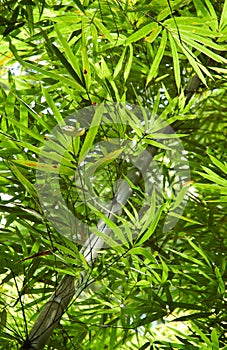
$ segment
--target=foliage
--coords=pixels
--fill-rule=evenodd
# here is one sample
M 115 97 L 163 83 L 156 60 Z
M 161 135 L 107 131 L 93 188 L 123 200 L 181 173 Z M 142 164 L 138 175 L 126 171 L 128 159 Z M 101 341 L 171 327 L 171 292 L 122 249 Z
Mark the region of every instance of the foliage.
M 227 2 L 204 0 L 150 1 L 86 0 L 12 1 L 1 1 L 1 56 L 0 67 L 1 151 L 0 179 L 2 200 L 0 288 L 1 349 L 16 349 L 25 340 L 32 325 L 63 275 L 68 274 L 79 278 L 81 271 L 87 271 L 89 278 L 81 287 L 45 349 L 226 349 L 226 218 L 227 172 L 225 148 L 226 142 L 226 68 Z M 63 119 L 86 107 L 98 106 L 103 102 L 125 103 L 142 106 L 154 116 L 160 116 L 172 125 L 183 145 L 190 165 L 191 177 L 188 192 L 188 204 L 176 225 L 164 234 L 162 228 L 170 207 L 175 204 L 164 191 L 175 179 L 171 178 L 172 162 L 165 162 L 167 151 L 160 139 L 158 129 L 147 134 L 146 122 L 139 124 L 134 120 L 126 127 L 119 125 L 117 129 L 99 127 L 78 136 L 68 153 L 64 154 L 60 171 L 62 194 L 74 215 L 94 227 L 102 215 L 101 211 L 86 207 L 73 187 L 72 175 L 83 155 L 91 150 L 94 144 L 121 135 L 129 141 L 134 140 L 144 147 L 148 145 L 156 149 L 155 159 L 163 175 L 162 181 L 164 202 L 162 209 L 156 217 L 153 207 L 141 218 L 138 214 L 145 197 L 143 180 L 133 186 L 133 193 L 117 223 L 110 228 L 117 232 L 117 225 L 122 223 L 129 235 L 132 228 L 129 223 L 140 226 L 150 216 L 152 224 L 146 228 L 146 241 L 139 239 L 102 251 L 91 268 L 79 253 L 79 246 L 66 237 L 59 234 L 49 221 L 39 201 L 36 184 L 36 172 L 41 148 L 56 125 L 64 125 Z M 100 163 L 97 174 L 96 194 L 113 196 L 113 182 L 127 175 L 132 165 L 114 155 Z M 202 82 L 190 101 L 185 95 L 185 87 L 195 72 Z M 43 172 L 53 171 L 52 165 L 44 164 Z M 56 148 L 56 160 L 60 151 Z

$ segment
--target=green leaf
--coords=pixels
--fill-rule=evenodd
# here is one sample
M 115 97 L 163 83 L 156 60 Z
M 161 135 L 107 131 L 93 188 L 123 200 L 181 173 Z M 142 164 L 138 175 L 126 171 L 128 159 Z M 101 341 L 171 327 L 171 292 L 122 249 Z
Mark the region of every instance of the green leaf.
M 169 269 L 167 265 L 162 258 L 160 258 L 162 266 L 162 274 L 161 283 L 165 283 L 168 279 Z
M 184 253 L 181 253 L 173 249 L 170 248 L 168 249 L 177 255 L 181 256 L 183 259 L 188 260 L 195 263 L 196 264 L 200 266 L 204 266 L 204 263 L 197 259 L 192 257 L 193 256 L 189 256 Z
M 183 186 L 177 194 L 175 195 L 173 205 L 171 206 L 170 211 L 173 211 L 181 205 L 185 199 L 187 193 L 189 189 L 189 186 Z
M 177 50 L 177 47 L 175 43 L 174 39 L 171 35 L 171 33 L 169 33 L 169 37 L 172 54 L 173 60 L 174 72 L 175 80 L 178 91 L 180 90 L 181 82 L 181 76 L 179 58 Z
M 143 38 L 154 30 L 157 29 L 158 25 L 156 23 L 152 22 L 144 26 L 131 35 L 126 39 L 125 45 L 128 45 L 139 40 Z
M 219 341 L 216 329 L 214 328 L 211 333 L 212 349 L 213 350 L 217 350 L 221 349 L 219 347 Z
M 204 166 L 202 166 L 203 170 L 206 171 L 207 174 L 199 172 L 197 173 L 199 174 L 203 177 L 222 186 L 227 186 L 227 180 L 223 178 L 222 178 L 214 172 L 208 168 Z
M 29 114 L 30 114 L 34 117 L 38 124 L 42 125 L 47 131 L 50 131 L 52 127 L 42 119 L 42 117 L 30 106 L 22 99 L 17 95 L 16 96 L 16 97 L 20 104 L 24 106 L 27 110 Z
M 81 85 L 82 82 L 81 81 L 80 77 L 81 73 L 80 71 L 77 57 L 75 56 L 72 50 L 62 34 L 58 24 L 56 24 L 54 28 L 57 35 L 58 39 L 62 46 L 68 59 L 69 63 L 73 69 L 77 76 L 76 77 L 76 81 Z
M 156 200 L 157 200 L 156 196 L 156 192 L 155 189 L 152 193 L 151 198 L 149 204 L 149 208 L 144 215 L 141 220 L 141 222 L 144 222 L 143 226 L 141 230 L 141 234 L 142 234 L 149 228 L 151 223 L 155 220 L 156 212 Z
M 158 36 L 162 30 L 162 27 L 161 26 L 157 26 L 157 27 L 152 30 L 152 31 L 145 39 L 146 42 L 151 43 L 155 41 L 155 40 Z
M 131 45 L 129 45 L 129 55 L 128 62 L 126 64 L 124 72 L 124 78 L 125 82 L 127 80 L 130 73 L 131 67 L 132 67 L 133 53 L 133 46 Z
M 223 8 L 222 6 L 222 11 L 220 20 L 219 27 L 220 31 L 222 31 L 227 25 L 227 0 L 225 0 L 224 3 Z
M 7 164 L 10 169 L 15 176 L 28 192 L 35 201 L 37 203 L 39 203 L 39 201 L 36 189 L 34 185 L 27 179 L 15 165 L 8 161 Z
M 65 174 L 72 175 L 72 170 L 64 166 L 63 168 L 61 165 L 61 170 L 59 165 L 49 165 L 45 163 L 37 162 L 33 161 L 21 160 L 14 160 L 13 163 L 26 167 L 34 169 L 41 171 L 54 173 L 59 174 L 61 171 L 61 174 Z M 71 163 L 70 164 L 71 166 Z
M 212 349 L 212 345 L 210 340 L 209 339 L 199 327 L 193 322 L 191 324 L 192 328 L 201 338 L 206 344 L 206 345 L 210 347 L 210 349 Z
M 103 35 L 112 43 L 114 42 L 114 40 L 110 32 L 103 24 L 100 20 L 101 19 L 95 18 L 94 19 L 94 23 Z
M 56 46 L 52 43 L 51 42 L 51 47 L 52 47 L 55 53 L 55 54 L 59 60 L 66 69 L 75 80 L 77 83 L 83 86 L 83 85 L 79 76 L 80 74 L 78 67 L 76 72 L 67 59 L 63 53 L 59 50 L 57 46 Z M 76 61 L 76 56 L 75 59 Z
M 122 244 L 127 244 L 127 241 L 125 236 L 120 227 L 118 227 L 116 223 L 115 223 L 104 214 L 99 211 L 93 206 L 89 203 L 89 206 L 97 216 L 101 218 L 106 225 L 112 230 L 115 236 L 121 243 Z M 115 247 L 117 245 L 118 247 L 118 245 L 117 241 L 110 236 L 112 235 L 108 235 L 99 230 L 95 227 L 93 227 L 92 230 L 95 234 L 99 237 L 111 247 Z M 119 249 L 121 250 L 120 246 Z
M 81 0 L 74 0 L 74 1 L 76 5 L 80 10 L 82 12 L 85 14 L 85 11 L 83 6 L 80 1 Z
M 144 247 L 133 247 L 133 248 L 129 250 L 129 254 L 136 255 L 141 255 L 145 257 L 145 259 L 147 259 L 151 262 L 156 263 L 155 257 L 154 257 L 148 249 Z
M 214 52 L 210 50 L 204 45 L 202 45 L 195 40 L 201 39 L 200 40 L 203 44 L 204 40 L 202 37 L 200 39 L 199 36 L 192 35 L 190 36 L 188 35 L 186 36 L 182 34 L 181 37 L 186 43 L 190 45 L 196 49 L 200 52 L 205 53 L 203 54 L 213 59 L 214 61 L 227 63 L 227 59 L 226 59 L 222 56 L 214 53 Z M 204 68 L 203 70 L 205 71 Z
M 103 112 L 105 111 L 105 108 L 103 104 L 100 104 L 95 110 L 91 124 L 88 131 L 87 132 L 86 137 L 83 144 L 82 148 L 80 152 L 79 159 L 79 163 L 80 163 L 85 159 L 86 155 L 90 150 L 93 144 L 93 142 L 95 138 L 98 131 L 101 120 L 103 116 Z
M 123 64 L 127 48 L 124 48 L 124 49 L 120 58 L 114 70 L 113 78 L 115 79 L 118 75 L 122 69 Z
M 120 156 L 124 150 L 124 147 L 120 148 L 122 149 L 118 149 L 110 152 L 89 165 L 86 170 L 86 176 L 91 176 L 97 171 L 101 169 L 109 164 L 114 160 Z
M 83 69 L 83 73 L 86 84 L 87 91 L 88 90 L 89 90 L 91 83 L 91 71 L 89 62 L 88 58 L 87 49 L 87 43 L 85 35 L 86 34 L 85 29 L 85 24 L 82 18 L 82 39 L 81 52 Z
M 164 54 L 167 41 L 167 34 L 166 30 L 163 30 L 162 32 L 162 36 L 161 40 L 160 45 L 154 59 L 149 71 L 146 82 L 146 85 L 148 85 L 151 80 L 157 75 L 159 66 Z
M 42 68 L 41 67 L 41 66 L 28 62 L 24 61 L 19 55 L 14 45 L 10 44 L 10 48 L 15 57 L 21 65 L 33 70 L 39 72 L 45 76 L 53 79 L 69 86 L 73 86 L 74 87 L 79 91 L 80 91 L 84 92 L 85 90 L 82 86 L 75 81 L 75 80 L 67 78 L 62 74 L 58 74 L 53 71 Z
M 215 165 L 222 171 L 226 174 L 227 174 L 227 164 L 225 164 L 223 163 L 213 156 L 212 155 L 209 151 L 207 152 L 210 158 Z
M 64 119 L 56 106 L 51 96 L 46 89 L 42 86 L 42 91 L 45 98 L 55 117 L 59 125 L 61 126 L 65 125 Z
M 216 266 L 214 270 L 218 281 L 218 292 L 223 295 L 226 293 L 225 282 L 224 284 L 223 278 L 218 267 Z
M 190 239 L 186 237 L 186 238 L 188 242 L 192 247 L 194 250 L 198 252 L 201 257 L 205 260 L 208 265 L 209 266 L 211 267 L 212 266 L 210 260 L 209 262 L 209 258 L 208 257 L 202 249 L 203 248 L 201 248 Z
M 21 124 L 20 122 L 15 119 L 12 118 L 8 116 L 5 116 L 6 119 L 12 123 L 12 125 L 14 125 L 18 127 L 18 130 L 22 130 L 25 133 L 29 135 L 33 138 L 43 143 L 43 136 L 40 135 L 36 132 L 35 132 Z
M 142 244 L 150 238 L 154 232 L 158 224 L 162 213 L 164 209 L 164 205 L 161 205 L 159 209 L 155 216 L 155 217 L 148 229 L 143 233 L 142 232 L 141 238 L 140 236 L 136 242 L 137 245 L 141 245 Z
M 193 68 L 204 85 L 207 86 L 207 83 L 205 78 L 202 72 L 202 70 L 205 71 L 206 74 L 211 77 L 211 76 L 208 70 L 203 66 L 198 61 L 196 57 L 193 53 L 187 50 L 189 49 L 183 48 L 185 47 L 180 44 L 180 46 L 178 42 L 178 44 L 181 48 L 183 52 L 187 58 L 189 62 Z

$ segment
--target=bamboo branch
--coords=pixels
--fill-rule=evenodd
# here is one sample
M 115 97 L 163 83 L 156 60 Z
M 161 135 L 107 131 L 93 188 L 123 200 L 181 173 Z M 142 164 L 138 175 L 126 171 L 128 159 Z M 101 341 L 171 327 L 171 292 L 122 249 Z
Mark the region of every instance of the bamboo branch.
M 75 282 L 75 277 L 68 275 L 64 276 L 56 290 L 43 308 L 39 316 L 29 334 L 28 338 L 21 348 L 21 350 L 42 350 L 50 337 L 53 331 L 75 295 L 79 295 L 81 290 L 86 289 L 86 275 L 82 274 L 79 280 Z M 131 190 L 129 185 L 123 183 L 116 193 L 111 206 L 108 210 L 107 217 L 114 222 L 116 222 L 116 215 L 120 215 L 122 206 L 127 201 L 131 194 Z M 95 234 L 92 234 L 85 243 L 83 248 L 80 251 L 83 255 L 89 265 L 93 263 L 104 244 L 104 241 Z M 140 181 L 142 175 L 148 167 L 152 158 L 151 153 L 148 152 L 149 146 L 148 146 L 147 150 L 143 151 L 136 161 L 136 168 L 131 169 L 127 176 L 135 185 Z M 97 230 L 108 236 L 112 230 L 105 224 L 105 222 L 101 220 L 97 226 Z M 154 154 L 155 148 L 150 147 L 150 152 L 152 149 Z
M 29 334 L 27 341 L 22 345 L 21 350 L 42 350 L 50 337 L 54 329 L 71 302 L 73 297 L 86 288 L 86 279 L 84 274 L 81 274 L 81 278 L 77 281 L 75 281 L 75 277 L 68 275 L 64 276 L 56 290 L 43 308 L 39 316 Z M 146 172 L 148 168 L 152 157 L 157 153 L 157 148 L 148 146 L 146 150 L 138 157 L 136 167 L 131 170 L 127 176 L 135 185 L 139 182 L 142 173 Z M 79 253 L 82 253 L 88 264 L 91 265 L 97 257 L 98 253 L 104 244 L 103 240 L 92 233 Z M 116 221 L 116 215 L 119 215 L 121 211 L 121 206 L 127 201 L 131 194 L 130 188 L 124 184 L 119 189 L 115 195 L 113 203 L 106 216 L 115 223 Z M 194 75 L 190 80 L 185 89 L 186 105 L 198 88 L 201 82 L 197 75 Z M 104 234 L 107 235 L 112 231 L 102 220 L 98 224 L 97 229 Z

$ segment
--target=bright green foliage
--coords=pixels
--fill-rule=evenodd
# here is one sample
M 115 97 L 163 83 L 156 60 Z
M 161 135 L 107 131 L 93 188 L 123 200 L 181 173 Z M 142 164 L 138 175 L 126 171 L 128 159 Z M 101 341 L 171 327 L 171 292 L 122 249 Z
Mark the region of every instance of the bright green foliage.
M 84 284 L 65 314 L 45 349 L 142 349 L 226 349 L 227 338 L 226 327 L 226 276 L 227 228 L 225 211 L 227 199 L 226 120 L 227 105 L 226 74 L 227 1 L 195 0 L 125 0 L 13 1 L 0 3 L 0 124 L 0 187 L 2 220 L 0 226 L 0 349 L 17 349 L 24 340 L 39 313 L 63 275 L 67 274 L 79 277 L 81 271 L 89 271 L 89 286 L 83 294 Z M 134 185 L 127 176 L 130 166 L 120 158 L 121 150 L 117 149 L 110 154 L 104 146 L 105 157 L 97 161 L 89 171 L 96 170 L 97 182 L 93 192 L 109 199 L 114 195 L 113 182 L 123 178 L 131 185 L 133 192 L 116 224 L 104 219 L 123 244 L 101 252 L 93 267 L 89 267 L 79 251 L 80 247 L 54 230 L 40 205 L 36 185 L 36 172 L 41 148 L 55 125 L 64 126 L 64 118 L 85 107 L 98 105 L 103 102 L 125 102 L 143 107 L 151 112 L 152 117 L 161 116 L 154 128 L 147 133 L 149 122 L 145 114 L 143 125 L 134 117 L 127 126 L 119 124 L 118 128 L 98 127 L 100 114 L 95 115 L 96 125 L 91 124 L 85 134 L 78 133 L 61 159 L 62 145 L 60 141 L 50 158 L 60 165 L 41 163 L 38 168 L 44 172 L 60 173 L 60 184 L 63 196 L 73 214 L 81 220 L 94 226 L 104 215 L 95 208 L 86 208 L 73 184 L 73 174 L 95 143 L 119 137 L 156 148 L 155 160 L 162 171 L 163 202 L 158 209 L 154 191 L 149 208 L 142 216 L 138 215 L 145 197 L 143 180 Z M 159 133 L 164 120 L 173 127 L 182 142 L 190 165 L 191 177 L 188 187 L 188 203 L 178 222 L 167 233 L 162 230 L 169 209 L 180 204 L 187 190 L 179 193 L 175 202 L 164 192 L 176 179 L 172 177 L 172 163 L 165 160 L 169 147 L 159 141 L 166 136 Z M 201 85 L 186 104 L 185 87 L 195 72 L 201 80 Z M 138 239 L 131 240 L 134 227 L 140 228 Z M 120 227 L 122 223 L 128 239 L 124 241 Z

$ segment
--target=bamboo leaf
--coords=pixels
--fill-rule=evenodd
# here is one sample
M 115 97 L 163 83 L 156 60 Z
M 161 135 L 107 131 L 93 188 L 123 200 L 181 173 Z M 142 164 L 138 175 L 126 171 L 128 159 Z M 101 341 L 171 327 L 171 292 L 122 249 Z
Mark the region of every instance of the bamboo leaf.
M 222 12 L 219 25 L 219 28 L 221 31 L 226 27 L 227 23 L 227 0 L 225 0 L 224 3 L 224 4 L 222 8 Z
M 100 20 L 101 19 L 95 18 L 94 19 L 94 23 L 103 35 L 112 43 L 114 42 L 113 39 L 113 38 L 109 30 L 104 26 Z
M 157 27 L 153 29 L 151 33 L 145 38 L 145 42 L 146 41 L 149 43 L 151 43 L 155 41 L 155 40 L 162 30 L 162 27 L 161 26 L 157 26 Z
M 190 52 L 189 53 L 187 48 L 186 50 L 182 45 L 180 45 L 182 50 L 193 68 L 204 85 L 207 86 L 207 83 L 205 78 L 201 70 L 205 71 L 205 73 L 209 76 L 211 76 L 208 70 L 198 62 L 197 61 L 196 57 Z
M 29 113 L 30 114 L 33 116 L 38 123 L 39 124 L 43 126 L 47 131 L 49 131 L 51 130 L 51 126 L 43 120 L 43 118 L 30 106 L 23 100 L 18 96 L 16 96 L 17 100 L 19 101 L 21 105 L 25 106 L 25 107 Z
M 143 38 L 145 38 L 146 35 L 150 33 L 154 30 L 157 29 L 158 25 L 156 23 L 152 22 L 144 26 L 138 30 L 126 39 L 126 40 L 125 44 L 128 45 L 137 41 Z
M 109 164 L 114 160 L 120 156 L 124 150 L 124 146 L 120 149 L 109 152 L 107 155 L 105 155 L 93 163 L 91 163 L 88 167 L 86 171 L 86 176 L 90 176 L 94 174 L 95 172 L 96 171 L 101 169 Z
M 214 328 L 211 333 L 212 349 L 213 350 L 218 350 L 220 349 L 219 345 L 219 341 L 216 329 Z
M 179 58 L 177 50 L 177 47 L 175 43 L 174 39 L 169 32 L 169 37 L 172 54 L 173 60 L 174 72 L 175 80 L 178 91 L 180 90 L 181 82 L 181 76 Z
M 82 21 L 82 38 L 81 53 L 82 57 L 83 73 L 86 84 L 87 90 L 89 90 L 91 83 L 91 70 L 88 58 L 87 49 L 87 44 L 85 36 L 85 24 L 83 20 Z
M 45 98 L 55 117 L 57 121 L 60 126 L 65 125 L 64 119 L 56 106 L 51 96 L 46 89 L 42 86 L 42 91 Z
M 87 153 L 88 153 L 92 146 L 95 138 L 98 131 L 99 127 L 105 108 L 103 104 L 100 104 L 95 110 L 91 124 L 88 131 L 87 132 L 86 137 L 83 144 L 82 148 L 79 155 L 79 163 L 83 161 L 85 158 Z
M 122 245 L 123 244 L 127 244 L 127 241 L 125 236 L 121 229 L 111 220 L 105 215 L 99 211 L 97 211 L 97 209 L 90 204 L 89 205 L 94 212 L 100 217 L 109 228 L 113 231 L 115 239 L 112 238 L 111 235 L 107 235 L 101 231 L 100 231 L 95 228 L 93 228 L 93 232 L 111 247 L 116 247 L 114 246 L 118 245 L 116 239 L 120 241 Z
M 133 56 L 133 46 L 131 45 L 129 45 L 129 54 L 128 63 L 127 61 L 126 66 L 124 72 L 124 78 L 125 82 L 127 80 L 130 73 L 131 68 L 132 64 Z
M 227 186 L 227 180 L 222 178 L 214 172 L 208 168 L 203 166 L 202 167 L 204 171 L 206 171 L 207 174 L 199 172 L 197 173 L 199 174 L 203 177 L 222 186 Z
M 59 174 L 60 172 L 60 166 L 58 165 L 51 165 L 44 163 L 32 161 L 22 160 L 14 160 L 13 163 L 26 167 L 46 172 L 51 173 Z M 72 170 L 64 166 L 65 167 L 61 167 L 61 173 L 63 174 L 72 175 Z
M 208 154 L 213 163 L 222 171 L 226 174 L 227 174 L 227 164 L 225 164 L 220 161 L 211 154 L 210 153 L 208 150 Z
M 166 30 L 163 30 L 162 34 L 162 38 L 160 44 L 160 45 L 156 54 L 153 62 L 149 71 L 147 78 L 146 85 L 148 85 L 151 80 L 156 76 L 158 71 L 159 65 L 162 59 L 164 54 L 167 41 L 167 34 Z
M 223 277 L 220 272 L 219 268 L 216 266 L 214 271 L 218 281 L 218 290 L 220 294 L 224 295 L 226 292 L 225 284 L 223 278 Z
M 142 244 L 150 238 L 154 232 L 158 224 L 163 210 L 164 210 L 164 206 L 162 204 L 159 209 L 155 216 L 155 217 L 148 229 L 139 237 L 136 243 L 137 245 L 141 245 Z
M 32 130 L 28 128 L 23 125 L 21 125 L 21 123 L 15 119 L 12 118 L 8 116 L 4 117 L 11 122 L 13 126 L 14 125 L 17 126 L 19 130 L 21 130 L 25 132 L 25 133 L 29 135 L 33 138 L 41 142 L 43 142 L 43 136 L 40 135 Z
M 205 260 L 209 267 L 210 266 L 211 268 L 211 264 L 207 256 L 199 246 L 194 243 L 191 239 L 187 238 L 188 243 L 191 245 L 194 250 L 198 252 L 201 257 Z
M 195 39 L 197 39 L 197 37 L 193 37 L 193 35 L 189 37 L 182 34 L 181 36 L 182 38 L 185 42 L 193 47 L 199 51 L 204 53 L 207 56 L 218 62 L 222 62 L 227 63 L 227 59 L 217 54 L 216 54 L 203 45 L 199 44 Z M 203 38 L 201 38 L 200 41 L 203 42 Z
M 127 48 L 124 48 L 124 49 L 120 58 L 116 66 L 114 71 L 113 78 L 115 79 L 122 69 L 123 64 Z
M 14 45 L 10 44 L 10 48 L 15 57 L 21 64 L 21 65 L 33 70 L 39 72 L 45 76 L 53 79 L 67 85 L 75 87 L 78 91 L 85 91 L 83 87 L 74 80 L 67 78 L 61 74 L 58 74 L 53 71 L 42 68 L 38 65 L 24 61 L 18 54 L 16 49 Z
M 39 201 L 35 186 L 27 179 L 15 165 L 9 162 L 7 162 L 7 164 L 10 169 L 15 176 L 28 192 L 31 196 L 32 197 L 33 197 L 37 204 Z
M 67 41 L 66 41 L 59 28 L 59 25 L 56 24 L 55 27 L 55 31 L 57 35 L 59 41 L 64 49 L 65 52 L 69 62 L 71 66 L 76 74 L 76 79 L 77 83 L 82 84 L 81 79 L 81 73 L 79 67 L 78 60 L 77 58 L 72 51 Z

